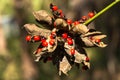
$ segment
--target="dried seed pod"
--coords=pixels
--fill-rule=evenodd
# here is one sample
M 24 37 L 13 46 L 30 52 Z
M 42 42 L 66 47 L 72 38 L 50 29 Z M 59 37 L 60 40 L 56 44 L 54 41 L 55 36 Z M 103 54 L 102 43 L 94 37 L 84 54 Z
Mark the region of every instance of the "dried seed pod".
M 45 10 L 42 10 L 34 12 L 33 13 L 34 16 L 37 20 L 38 21 L 41 23 L 46 23 L 50 25 L 52 25 L 52 18 Z
M 54 45 L 48 44 L 48 51 L 46 52 L 52 52 L 56 49 L 57 45 L 57 38 L 53 39 L 54 41 Z M 47 40 L 48 43 L 51 41 L 50 36 Z
M 66 21 L 60 18 L 56 19 L 54 23 L 56 28 L 59 29 L 69 30 L 68 29 L 68 25 Z
M 88 62 L 84 61 L 83 64 L 84 67 L 85 65 L 87 69 L 90 69 L 90 62 Z
M 82 41 L 83 42 L 85 46 L 83 47 L 94 47 L 95 46 L 93 42 L 88 38 L 90 37 L 81 37 Z
M 101 35 L 102 33 L 102 32 L 94 30 L 95 31 L 90 31 L 90 30 L 86 33 L 81 35 L 81 37 L 85 37 L 97 35 Z
M 67 72 L 70 71 L 70 70 L 72 67 L 70 63 L 69 63 L 67 58 L 66 57 L 65 55 L 59 65 L 59 75 L 61 75 L 61 71 L 62 72 L 67 75 L 68 75 Z
M 88 32 L 90 30 L 87 28 L 88 27 L 82 24 L 76 24 L 78 25 L 73 25 L 73 31 L 76 33 L 80 34 L 84 34 Z
M 36 54 L 35 55 L 36 59 L 34 60 L 37 62 L 40 60 L 43 55 L 43 54 L 47 53 L 43 51 L 47 50 L 45 48 L 43 49 L 39 52 Z
M 72 40 L 73 44 L 74 45 L 69 45 L 67 41 L 65 42 L 64 47 L 67 54 L 71 56 L 73 55 L 73 52 L 74 54 L 76 53 L 72 51 L 70 50 L 75 48 L 75 44 L 74 40 Z
M 33 35 L 38 35 L 43 36 L 47 38 L 51 33 L 51 31 L 49 30 L 40 28 L 34 24 L 25 24 L 24 26 L 26 30 L 28 33 L 29 34 L 35 36 Z
M 34 54 L 36 58 L 35 62 L 36 61 L 42 60 L 47 63 L 48 59 L 52 61 L 53 65 L 56 65 L 59 71 L 59 75 L 61 75 L 61 73 L 68 75 L 67 72 L 70 71 L 73 65 L 76 65 L 76 67 L 79 67 L 79 64 L 83 63 L 83 67 L 81 67 L 85 70 L 90 68 L 89 57 L 88 59 L 87 54 L 84 48 L 89 47 L 104 47 L 107 45 L 102 42 L 102 39 L 106 37 L 107 36 L 103 34 L 99 31 L 94 30 L 96 29 L 88 29 L 86 25 L 83 24 L 87 18 L 88 17 L 84 16 L 78 21 L 73 21 L 73 22 L 65 17 L 62 11 L 63 10 L 58 9 L 58 8 L 56 5 L 50 4 L 50 8 L 52 9 L 52 13 L 53 17 L 50 16 L 46 11 L 42 10 L 35 12 L 33 12 L 33 14 L 36 20 L 43 26 L 47 28 L 47 29 L 40 28 L 40 27 L 34 24 L 25 24 L 24 27 L 30 36 L 28 36 L 26 37 L 26 41 L 31 42 L 40 42 L 39 45 L 39 46 L 35 52 L 32 54 Z M 91 17 L 93 16 L 88 16 Z
M 87 47 L 92 47 L 96 46 L 101 47 L 106 47 L 107 45 L 108 44 L 104 44 L 101 40 L 107 36 L 105 35 L 100 32 L 96 31 L 94 32 L 89 32 L 85 34 L 82 34 L 81 37 L 82 40 Z M 95 40 L 99 40 L 99 42 L 97 41 Z
M 81 63 L 86 60 L 86 55 L 77 51 L 74 51 L 77 53 L 74 54 L 75 60 L 74 62 L 79 63 Z
M 106 35 L 100 34 L 102 35 L 97 35 L 91 37 L 94 39 L 102 39 L 106 37 Z

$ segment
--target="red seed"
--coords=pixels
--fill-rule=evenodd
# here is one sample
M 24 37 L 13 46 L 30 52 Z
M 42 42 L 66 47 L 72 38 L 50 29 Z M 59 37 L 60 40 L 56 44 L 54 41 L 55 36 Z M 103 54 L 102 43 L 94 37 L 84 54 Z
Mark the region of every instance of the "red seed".
M 51 35 L 56 35 L 56 33 L 54 32 L 52 32 Z
M 42 41 L 42 45 L 43 47 L 47 47 L 48 46 L 48 42 L 44 41 L 43 43 Z
M 41 52 L 43 50 L 40 48 L 38 48 L 36 52 L 37 53 Z
M 93 36 L 90 36 L 89 39 L 93 40 Z
M 95 42 L 98 43 L 102 41 L 100 39 L 96 39 Z
M 48 57 L 47 60 L 50 61 L 52 60 L 52 57 Z
M 54 21 L 54 27 L 56 27 L 56 23 Z
M 89 12 L 88 15 L 91 19 L 94 15 L 94 13 L 93 12 Z
M 55 42 L 52 38 L 49 42 L 49 44 L 53 46 L 55 43 Z
M 67 33 L 63 33 L 62 36 L 65 40 L 68 36 L 68 34 Z
M 73 43 L 72 39 L 67 39 L 68 41 L 67 42 L 69 45 L 73 45 Z
M 33 37 L 34 41 L 40 41 L 40 36 L 35 36 Z
M 73 55 L 75 54 L 75 49 L 71 49 L 70 51 L 72 56 Z
M 87 20 L 87 16 L 82 16 L 82 20 Z
M 50 35 L 50 39 L 53 39 L 53 35 Z
M 56 35 L 50 35 L 50 39 L 55 39 Z
M 42 43 L 46 41 L 46 39 L 42 38 L 41 41 Z
M 29 35 L 27 36 L 26 37 L 26 41 L 29 41 L 27 42 L 31 41 L 31 36 Z
M 63 12 L 62 14 L 61 12 L 60 17 L 62 17 L 63 19 L 64 16 Z
M 89 62 L 89 58 L 87 56 L 86 58 L 86 62 Z
M 72 20 L 68 19 L 67 21 L 68 25 L 72 24 Z
M 62 10 L 60 9 L 57 11 L 61 14 L 62 14 Z
M 80 24 L 80 22 L 76 21 L 75 20 L 74 25 Z
M 56 35 L 55 31 L 54 33 L 53 31 L 50 36 L 50 39 L 55 39 Z
M 54 11 L 58 10 L 58 7 L 57 6 L 53 6 L 52 9 Z
M 67 40 L 72 40 L 72 38 L 68 36 Z

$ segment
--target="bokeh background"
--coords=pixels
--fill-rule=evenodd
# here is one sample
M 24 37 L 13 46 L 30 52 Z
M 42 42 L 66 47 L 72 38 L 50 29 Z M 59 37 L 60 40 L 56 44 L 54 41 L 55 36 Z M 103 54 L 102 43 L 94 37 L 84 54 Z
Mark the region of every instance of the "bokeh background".
M 56 4 L 60 8 L 62 9 L 64 13 L 69 19 L 78 20 L 83 16 L 88 14 L 88 12 L 93 11 L 98 12 L 108 5 L 109 4 L 115 0 L 0 0 L 0 80 L 120 80 L 120 28 L 120 2 L 105 13 L 99 17 L 93 22 L 91 23 L 89 27 L 94 28 L 94 27 L 98 30 L 106 34 L 107 38 L 104 41 L 109 45 L 105 48 L 90 48 L 86 49 L 87 52 L 91 60 L 91 69 L 86 71 L 84 71 L 80 69 L 74 68 L 69 72 L 69 76 L 58 76 L 57 70 L 55 66 L 54 67 L 50 61 L 45 64 L 43 62 L 35 63 L 33 57 L 32 52 L 36 49 L 38 44 L 27 44 L 25 40 L 25 37 L 27 34 L 23 27 L 24 23 L 36 23 L 34 18 L 32 14 L 33 11 L 37 11 L 42 9 L 46 10 L 50 13 L 49 5 L 51 2 Z

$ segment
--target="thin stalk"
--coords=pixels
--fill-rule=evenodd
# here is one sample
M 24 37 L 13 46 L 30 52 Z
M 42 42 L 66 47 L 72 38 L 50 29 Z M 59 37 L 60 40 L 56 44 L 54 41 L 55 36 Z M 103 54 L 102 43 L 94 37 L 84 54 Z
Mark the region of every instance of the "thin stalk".
M 108 10 L 112 7 L 117 3 L 120 2 L 120 0 L 116 0 L 110 4 L 106 7 L 96 14 L 94 15 L 96 16 L 94 16 L 83 23 L 84 25 L 88 25 L 90 23 L 102 14 Z

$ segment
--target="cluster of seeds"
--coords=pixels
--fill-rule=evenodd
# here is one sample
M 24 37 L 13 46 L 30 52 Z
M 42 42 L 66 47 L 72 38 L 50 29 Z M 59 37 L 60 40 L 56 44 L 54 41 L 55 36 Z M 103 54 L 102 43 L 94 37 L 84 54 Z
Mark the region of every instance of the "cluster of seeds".
M 33 42 L 31 43 L 38 42 L 39 44 L 39 45 L 37 49 L 33 54 L 34 54 L 36 58 L 35 61 L 44 60 L 42 61 L 46 62 L 51 60 L 54 65 L 56 65 L 59 71 L 59 75 L 61 75 L 61 73 L 63 73 L 67 75 L 67 72 L 71 69 L 73 65 L 75 65 L 79 68 L 80 66 L 78 65 L 82 64 L 82 69 L 86 70 L 90 68 L 90 64 L 89 62 L 90 60 L 84 48 L 97 47 L 105 47 L 106 45 L 100 40 L 107 36 L 103 34 L 99 31 L 94 30 L 96 29 L 87 29 L 89 28 L 85 25 L 83 23 L 90 18 L 94 17 L 95 14 L 93 12 L 89 12 L 88 15 L 89 16 L 82 16 L 82 18 L 80 20 L 76 21 L 72 21 L 71 19 L 67 19 L 63 13 L 64 12 L 55 5 L 51 4 L 50 3 L 50 8 L 52 12 L 52 16 L 48 14 L 45 10 L 41 10 L 33 13 L 34 16 L 37 21 L 38 22 L 42 25 L 46 24 L 46 26 L 44 29 L 34 24 L 25 24 L 24 26 L 29 35 L 25 37 L 27 42 Z

